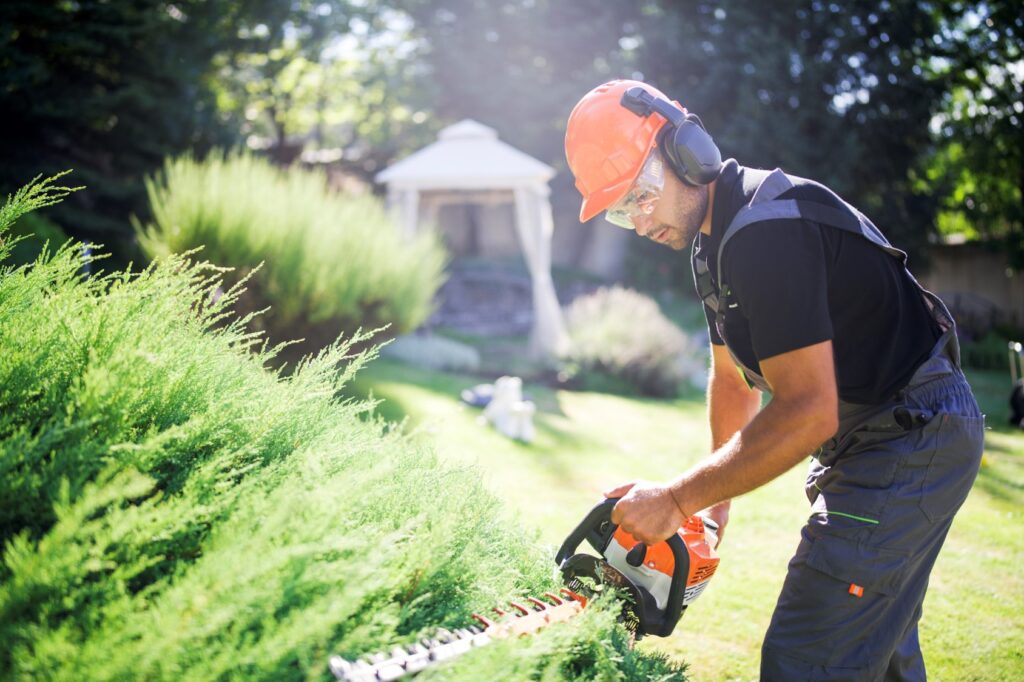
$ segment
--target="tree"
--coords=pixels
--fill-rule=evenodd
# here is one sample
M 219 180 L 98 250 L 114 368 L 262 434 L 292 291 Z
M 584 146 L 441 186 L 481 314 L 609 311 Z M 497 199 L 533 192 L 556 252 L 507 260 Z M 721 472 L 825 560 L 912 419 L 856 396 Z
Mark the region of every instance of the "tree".
M 103 242 L 129 233 L 128 213 L 139 209 L 143 195 L 142 176 L 158 166 L 169 152 L 191 148 L 203 149 L 232 140 L 231 132 L 217 116 L 215 104 L 204 85 L 211 55 L 238 42 L 234 28 L 257 10 L 262 2 L 184 0 L 175 4 L 151 1 L 110 3 L 97 0 L 24 0 L 0 4 L 0 65 L 4 86 L 0 91 L 0 122 L 5 133 L 0 141 L 0 186 L 7 190 L 38 174 L 74 167 L 77 179 L 89 188 L 55 209 L 53 215 L 75 235 Z
M 943 34 L 949 47 L 935 56 L 930 65 L 935 78 L 946 83 L 943 104 L 935 120 L 936 149 L 922 182 L 941 189 L 940 229 L 946 233 L 960 233 L 969 237 L 986 239 L 1006 249 L 1012 268 L 1024 268 L 1024 94 L 1024 13 L 1017 2 L 987 2 L 968 5 L 953 2 L 943 7 Z
M 734 156 L 747 166 L 776 167 L 824 182 L 864 210 L 899 245 L 918 255 L 934 222 L 934 198 L 913 183 L 913 174 L 929 144 L 928 124 L 941 92 L 918 65 L 927 58 L 938 22 L 926 8 L 910 3 L 859 0 L 849 1 L 790 0 L 769 5 L 751 0 L 723 2 L 644 2 L 636 25 L 634 58 L 639 72 L 701 115 L 727 156 Z
M 563 152 L 566 121 L 572 108 L 582 95 L 600 83 L 633 71 L 623 60 L 620 42 L 633 11 L 630 3 L 611 3 L 598 0 L 514 0 L 498 3 L 475 0 L 397 0 L 395 7 L 409 14 L 413 27 L 409 34 L 418 42 L 409 58 L 415 62 L 418 76 L 430 84 L 429 125 L 433 128 L 468 116 L 496 129 L 503 140 L 556 168 L 557 174 L 551 182 L 553 205 L 556 215 L 574 216 L 579 211 L 579 200 Z
M 346 169 L 368 180 L 399 152 L 425 142 L 431 132 L 418 125 L 428 120 L 424 108 L 428 84 L 417 75 L 418 60 L 409 58 L 412 40 L 409 35 L 408 17 L 378 2 L 304 1 L 291 4 L 291 11 L 278 14 L 273 25 L 257 25 L 258 42 L 245 52 L 225 53 L 214 59 L 218 78 L 214 83 L 221 110 L 235 117 L 249 146 L 265 149 L 278 163 L 290 163 L 307 147 L 342 151 L 336 162 Z

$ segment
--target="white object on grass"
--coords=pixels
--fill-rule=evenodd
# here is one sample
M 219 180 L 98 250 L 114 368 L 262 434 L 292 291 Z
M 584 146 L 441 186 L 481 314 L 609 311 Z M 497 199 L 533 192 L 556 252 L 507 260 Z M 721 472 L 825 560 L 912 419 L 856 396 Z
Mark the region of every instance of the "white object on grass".
M 507 437 L 529 443 L 535 438 L 533 419 L 536 409 L 534 402 L 522 400 L 522 381 L 519 377 L 503 376 L 495 382 L 492 400 L 484 410 L 483 419 L 501 433 Z

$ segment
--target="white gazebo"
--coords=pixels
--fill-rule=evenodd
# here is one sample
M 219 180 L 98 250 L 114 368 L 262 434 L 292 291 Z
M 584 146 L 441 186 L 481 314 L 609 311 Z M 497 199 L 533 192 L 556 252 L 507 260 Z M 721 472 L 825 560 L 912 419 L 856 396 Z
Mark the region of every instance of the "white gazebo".
M 436 225 L 439 210 L 444 204 L 513 205 L 514 223 L 519 245 L 531 277 L 534 319 L 530 344 L 531 352 L 537 357 L 552 357 L 562 350 L 568 339 L 550 272 L 553 223 L 548 183 L 555 171 L 549 166 L 499 140 L 496 131 L 475 121 L 467 119 L 443 129 L 435 142 L 390 166 L 376 176 L 377 182 L 387 185 L 388 206 L 393 210 L 406 234 L 413 235 L 425 225 Z

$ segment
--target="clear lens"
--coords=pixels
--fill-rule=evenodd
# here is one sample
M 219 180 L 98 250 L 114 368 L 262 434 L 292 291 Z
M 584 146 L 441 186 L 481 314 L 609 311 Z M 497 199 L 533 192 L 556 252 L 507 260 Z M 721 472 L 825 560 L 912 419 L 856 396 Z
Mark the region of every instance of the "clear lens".
M 605 214 L 605 219 L 612 224 L 625 229 L 635 229 L 630 214 L 624 211 L 616 209 L 608 209 Z
M 636 229 L 633 220 L 634 216 L 651 214 L 661 196 L 664 185 L 664 178 L 663 161 L 659 152 L 655 149 L 650 154 L 633 186 L 627 194 L 606 211 L 605 217 L 608 222 L 626 229 Z

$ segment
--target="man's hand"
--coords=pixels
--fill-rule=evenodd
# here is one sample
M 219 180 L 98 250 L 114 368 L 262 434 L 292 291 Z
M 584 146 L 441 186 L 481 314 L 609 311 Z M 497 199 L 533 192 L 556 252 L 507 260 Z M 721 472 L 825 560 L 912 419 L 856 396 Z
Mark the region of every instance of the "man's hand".
M 669 486 L 641 481 L 620 486 L 604 493 L 606 498 L 622 497 L 611 512 L 611 520 L 640 541 L 648 545 L 654 545 L 667 539 L 681 527 L 685 517 L 675 500 Z
M 716 549 L 720 546 L 723 538 L 726 526 L 728 524 L 731 501 L 727 500 L 711 506 L 699 512 L 698 515 L 709 517 L 710 519 L 718 524 L 717 537 Z

